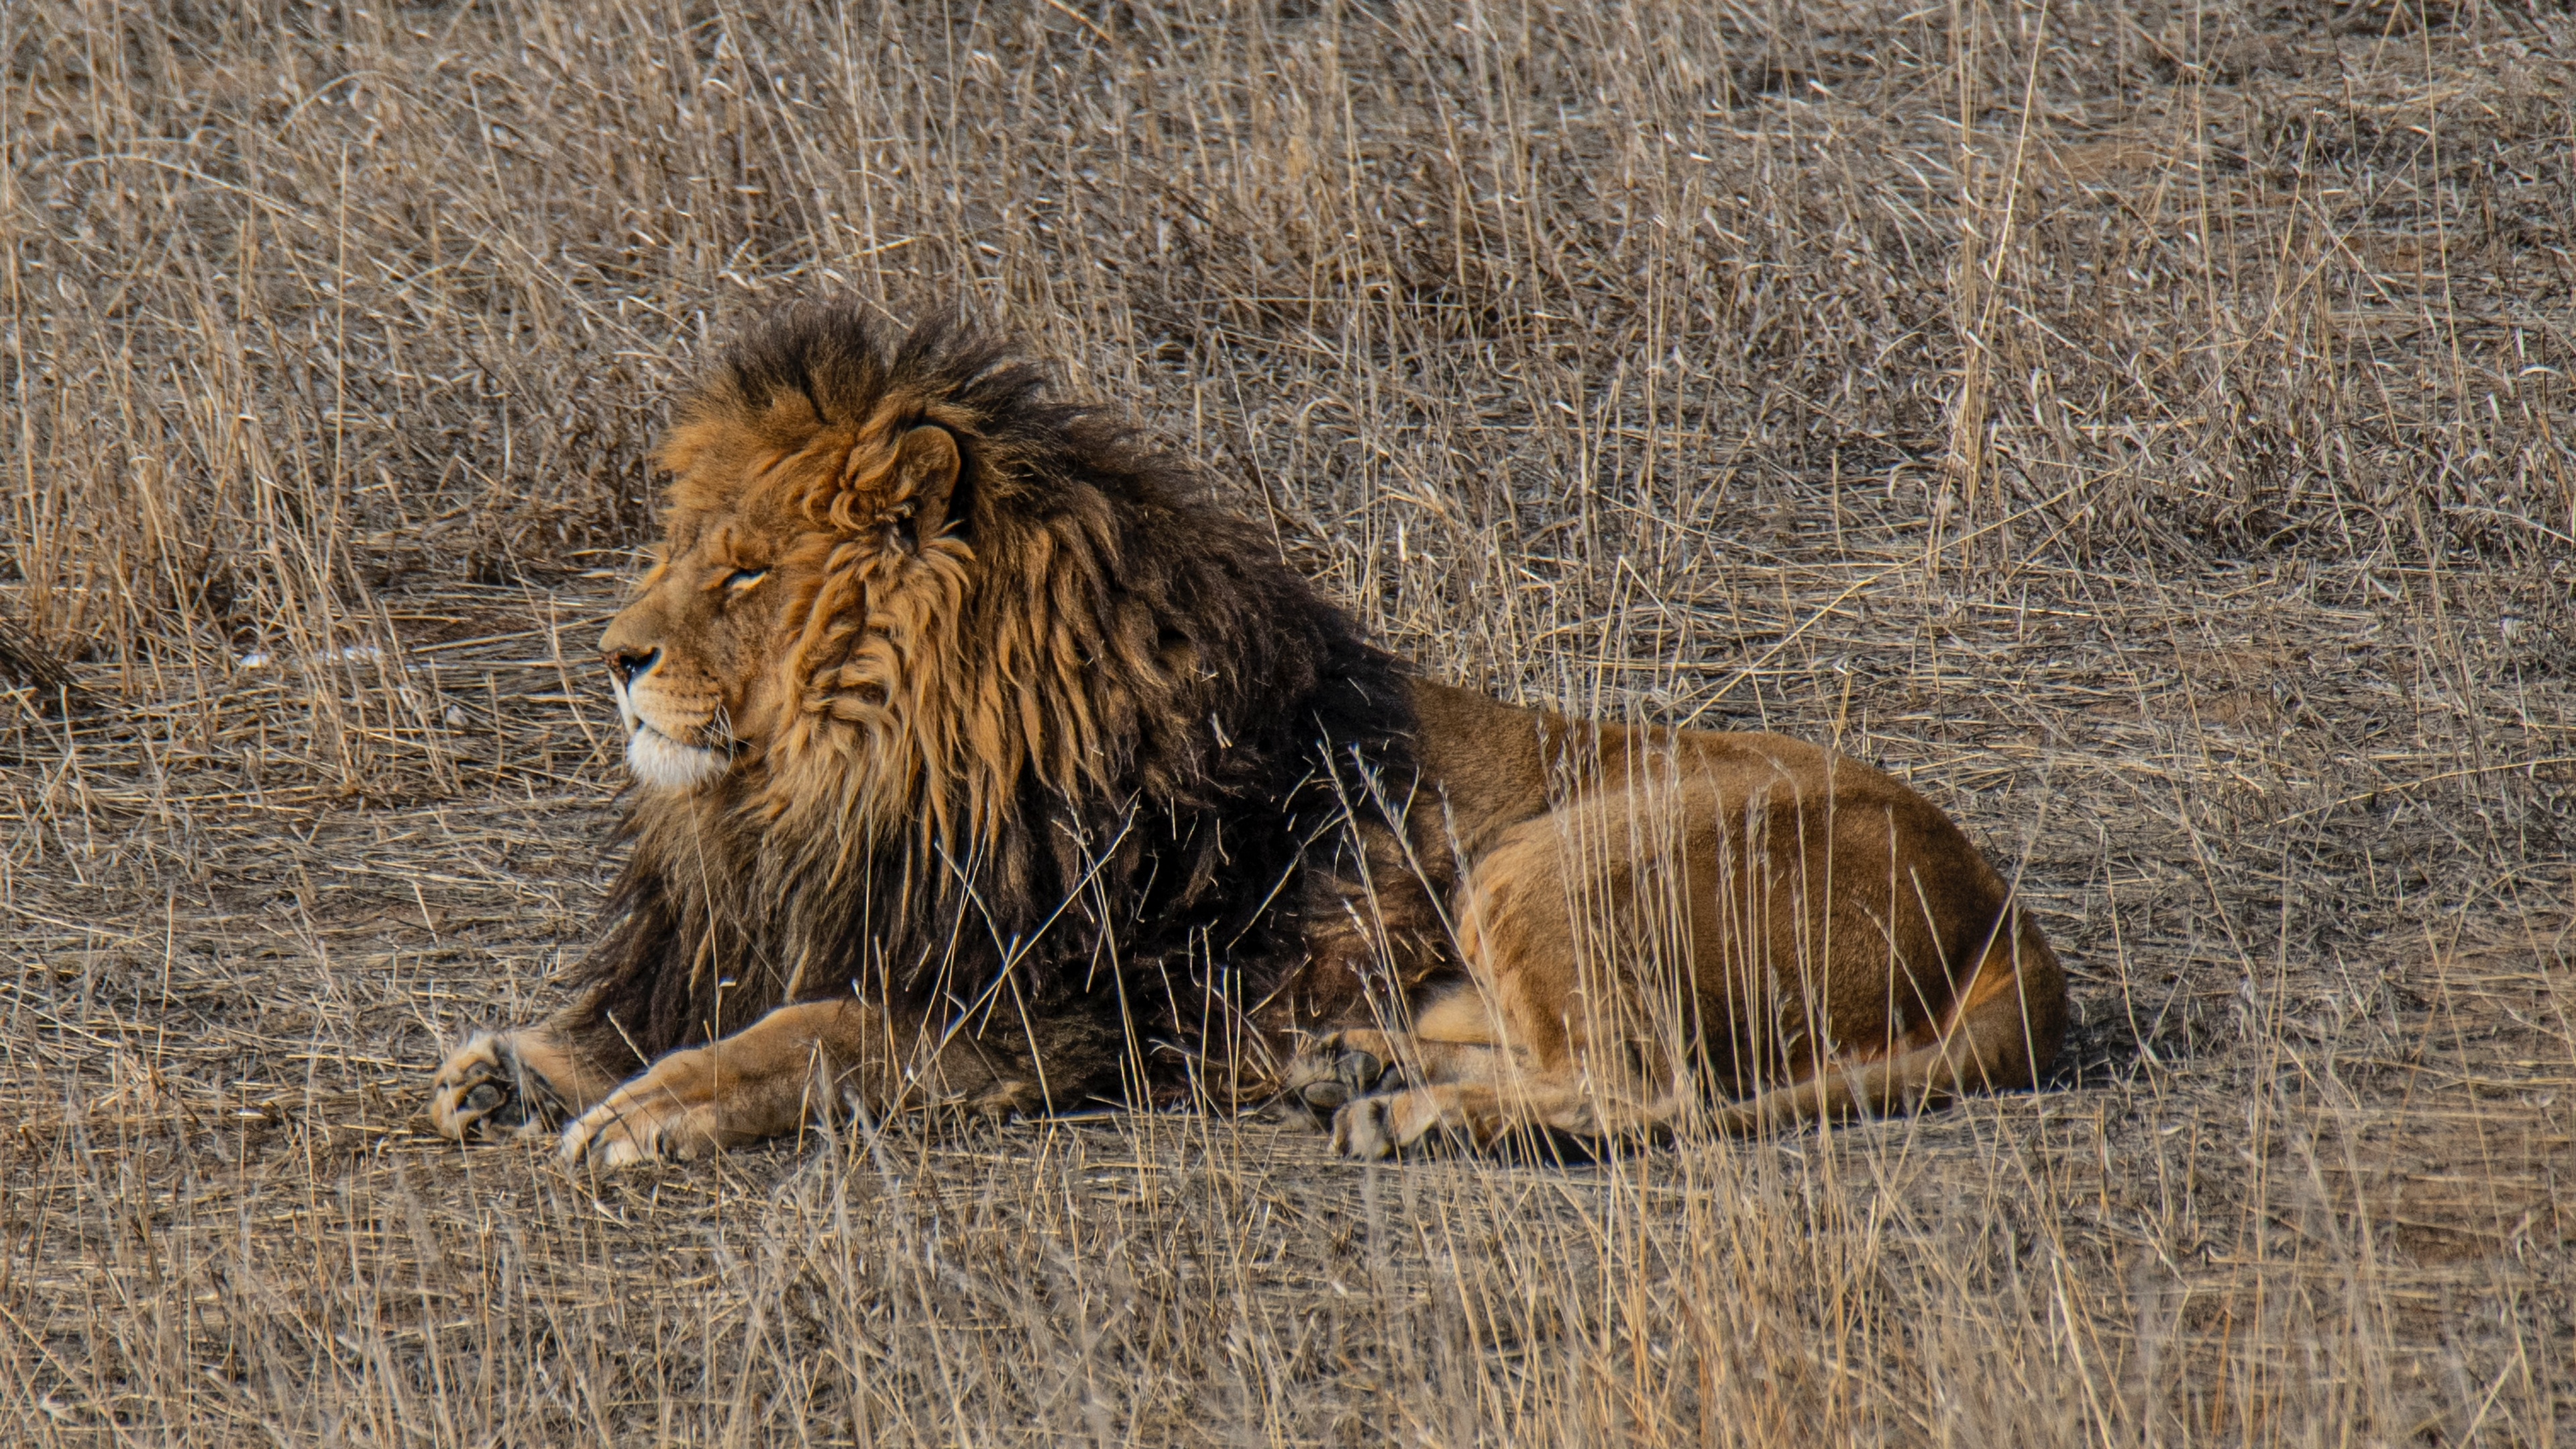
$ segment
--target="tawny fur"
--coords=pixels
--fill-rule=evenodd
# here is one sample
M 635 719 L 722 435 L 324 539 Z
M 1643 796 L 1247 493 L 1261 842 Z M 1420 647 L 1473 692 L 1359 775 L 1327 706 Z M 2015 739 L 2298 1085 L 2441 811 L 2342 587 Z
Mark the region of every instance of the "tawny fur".
M 2004 881 L 1942 813 L 1887 775 L 1793 739 L 1591 725 L 1415 678 L 1279 562 L 1265 536 L 1198 503 L 1204 480 L 1091 409 L 1047 400 L 1043 374 L 985 339 L 932 326 L 896 337 L 845 306 L 805 304 L 756 327 L 685 407 L 659 458 L 672 473 L 662 557 L 603 638 L 638 780 L 612 926 L 579 972 L 577 1001 L 544 1025 L 469 1043 L 438 1074 L 431 1115 L 461 1140 L 561 1129 L 566 1155 L 606 1164 L 724 1149 L 821 1121 L 945 1104 L 991 1112 L 1186 1098 L 1226 1108 L 1271 1096 L 1331 1112 L 1341 1151 L 1381 1156 L 1439 1132 L 1485 1141 L 1518 1129 L 1645 1135 L 1693 1122 L 1740 1131 L 2038 1081 L 2063 1033 L 2064 977 Z
M 1335 1144 L 1354 1156 L 1382 1156 L 1440 1130 L 1483 1141 L 1524 1126 L 1594 1137 L 1655 1132 L 1689 1121 L 1736 1132 L 1924 1104 L 1964 1091 L 2033 1084 L 2053 1060 L 2064 1028 L 2064 977 L 2052 953 L 1997 874 L 1949 820 L 1910 788 L 1871 768 L 1794 739 L 1579 724 L 1431 684 L 1414 686 L 1425 774 L 1443 805 L 1438 839 L 1466 861 L 1450 906 L 1463 972 L 1416 1002 L 1410 1020 L 1335 1033 L 1298 1065 L 1306 1082 L 1338 1080 L 1350 1056 L 1390 1071 L 1401 1086 L 1338 1107 Z

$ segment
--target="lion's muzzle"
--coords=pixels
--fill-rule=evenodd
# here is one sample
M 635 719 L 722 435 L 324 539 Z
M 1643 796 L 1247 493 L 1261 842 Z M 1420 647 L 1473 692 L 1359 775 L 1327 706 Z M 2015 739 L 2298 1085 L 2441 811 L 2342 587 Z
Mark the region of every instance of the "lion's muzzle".
M 720 777 L 731 764 L 732 753 L 715 727 L 718 710 L 702 709 L 696 722 L 685 724 L 671 717 L 674 713 L 650 686 L 649 666 L 632 674 L 613 664 L 610 676 L 621 722 L 629 732 L 625 759 L 634 778 L 647 788 L 678 791 L 694 790 Z

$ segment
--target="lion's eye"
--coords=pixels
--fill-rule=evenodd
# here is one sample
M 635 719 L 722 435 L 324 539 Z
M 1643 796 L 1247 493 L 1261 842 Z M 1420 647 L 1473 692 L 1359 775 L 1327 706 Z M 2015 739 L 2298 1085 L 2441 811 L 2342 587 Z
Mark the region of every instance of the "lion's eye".
M 765 568 L 743 568 L 736 570 L 726 578 L 725 583 L 729 589 L 738 590 L 746 589 L 760 582 L 769 570 Z

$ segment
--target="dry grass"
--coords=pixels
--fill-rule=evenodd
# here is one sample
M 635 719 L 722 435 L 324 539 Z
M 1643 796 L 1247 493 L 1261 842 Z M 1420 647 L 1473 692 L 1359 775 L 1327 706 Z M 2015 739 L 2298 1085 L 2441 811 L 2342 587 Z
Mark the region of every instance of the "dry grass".
M 819 8 L 749 0 L 268 8 L 19 1 L 0 9 L 0 478 L 0 942 L 0 1436 L 27 1443 L 1353 1442 L 2566 1444 L 2576 1430 L 2576 941 L 2569 931 L 2576 590 L 2576 21 L 2552 4 L 2288 3 L 1259 3 L 1184 10 L 1100 0 Z M 1914 777 L 2017 871 L 2076 975 L 2080 1034 L 2055 1090 L 1757 1145 L 1693 1144 L 1577 1168 L 1451 1160 L 1364 1172 L 1274 1128 L 1173 1117 L 818 1141 L 591 1184 L 530 1153 L 453 1150 L 410 1126 L 428 1066 L 469 1023 L 526 1017 L 591 928 L 616 775 L 586 649 L 648 520 L 642 451 L 675 378 L 754 308 L 822 287 L 1000 315 L 1210 466 L 1213 485 L 1434 673 L 1588 710 L 1827 737 Z

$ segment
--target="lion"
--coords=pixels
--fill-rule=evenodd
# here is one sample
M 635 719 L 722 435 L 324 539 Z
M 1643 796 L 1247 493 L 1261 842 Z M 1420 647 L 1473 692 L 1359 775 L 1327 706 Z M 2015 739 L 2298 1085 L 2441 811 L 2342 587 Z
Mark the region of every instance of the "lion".
M 830 1121 L 874 1121 L 940 1107 L 1013 1116 L 1105 1105 L 1280 1109 L 1329 1126 L 1336 1153 L 1372 1160 L 1443 1140 L 1647 1138 L 1697 1125 L 1745 1133 L 2040 1084 L 2058 1049 L 2067 1011 L 2063 971 L 2009 885 L 1947 816 L 1901 781 L 1834 751 L 1787 737 L 1581 721 L 1437 682 L 1382 649 L 1283 560 L 1274 537 L 1214 505 L 1212 483 L 988 332 L 935 322 L 900 331 L 850 302 L 804 301 L 752 325 L 681 407 L 655 461 L 669 476 L 660 556 L 599 642 L 626 737 L 631 853 L 565 1009 L 536 1026 L 472 1036 L 435 1074 L 430 1120 L 460 1142 L 558 1132 L 564 1159 L 603 1167 L 720 1151 Z

